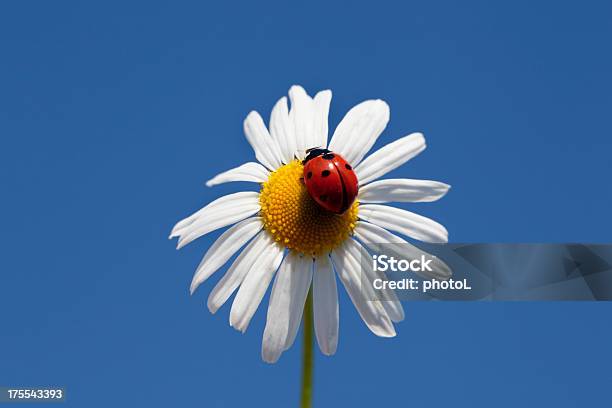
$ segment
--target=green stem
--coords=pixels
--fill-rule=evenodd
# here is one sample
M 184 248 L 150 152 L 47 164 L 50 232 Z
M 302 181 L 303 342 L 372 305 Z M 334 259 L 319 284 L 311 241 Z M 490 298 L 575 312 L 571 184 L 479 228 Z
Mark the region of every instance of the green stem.
M 310 287 L 304 308 L 303 317 L 303 350 L 302 373 L 301 402 L 301 408 L 312 408 L 312 391 L 313 369 L 314 358 L 313 357 L 313 310 L 312 287 Z

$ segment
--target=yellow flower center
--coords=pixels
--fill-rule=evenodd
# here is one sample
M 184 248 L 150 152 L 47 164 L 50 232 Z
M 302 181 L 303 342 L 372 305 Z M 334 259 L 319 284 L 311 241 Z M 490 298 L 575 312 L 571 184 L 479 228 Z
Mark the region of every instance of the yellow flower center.
M 294 160 L 271 173 L 267 181 L 262 184 L 259 197 L 264 228 L 274 237 L 276 241 L 290 249 L 303 254 L 320 255 L 328 252 L 342 243 L 353 231 L 357 220 L 358 208 L 357 200 L 344 214 L 339 215 L 325 210 L 318 205 L 309 195 L 303 182 L 303 166 L 300 160 Z

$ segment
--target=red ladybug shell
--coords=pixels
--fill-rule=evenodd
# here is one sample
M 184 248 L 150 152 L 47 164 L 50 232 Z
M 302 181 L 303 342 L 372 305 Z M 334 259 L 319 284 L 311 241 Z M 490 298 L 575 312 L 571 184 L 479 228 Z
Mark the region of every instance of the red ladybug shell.
M 326 149 L 311 149 L 308 155 L 303 162 L 304 166 L 303 176 L 305 185 L 309 194 L 320 206 L 329 211 L 339 214 L 344 213 L 353 203 L 357 196 L 358 190 L 358 180 L 356 174 L 348 162 L 341 156 Z

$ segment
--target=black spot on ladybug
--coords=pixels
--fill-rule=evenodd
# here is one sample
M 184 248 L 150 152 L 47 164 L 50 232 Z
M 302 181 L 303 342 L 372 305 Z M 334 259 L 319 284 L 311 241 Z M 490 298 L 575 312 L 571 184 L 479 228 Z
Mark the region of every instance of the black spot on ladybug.
M 335 157 L 335 155 L 331 153 L 327 153 L 323 155 L 322 154 L 322 158 L 326 160 L 333 160 Z
M 348 170 L 352 170 L 352 168 L 349 164 L 345 164 L 345 168 Z
M 321 174 L 323 178 L 324 177 L 328 177 L 330 175 L 330 171 L 328 170 L 323 170 Z
M 307 179 L 310 179 L 312 177 L 312 173 L 310 170 L 307 174 Z
M 320 200 L 324 202 L 327 201 L 327 195 L 321 195 L 319 198 Z

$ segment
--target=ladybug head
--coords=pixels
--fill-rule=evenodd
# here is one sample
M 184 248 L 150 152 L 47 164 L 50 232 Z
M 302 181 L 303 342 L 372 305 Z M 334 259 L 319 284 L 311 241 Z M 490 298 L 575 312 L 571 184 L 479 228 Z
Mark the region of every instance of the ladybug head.
M 306 163 L 314 158 L 322 155 L 331 152 L 330 150 L 317 147 L 313 147 L 306 150 L 307 155 L 305 159 L 302 162 L 302 164 L 306 164 Z

